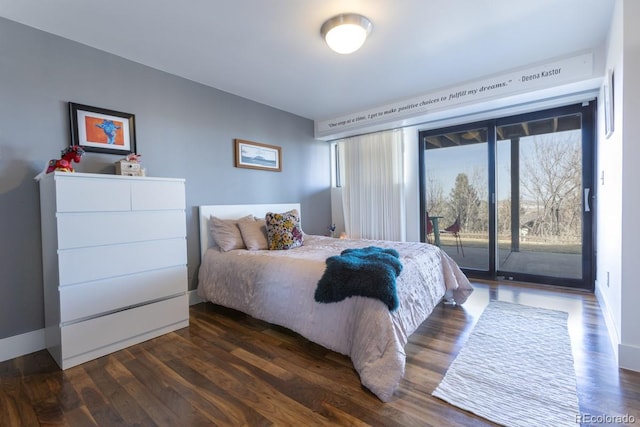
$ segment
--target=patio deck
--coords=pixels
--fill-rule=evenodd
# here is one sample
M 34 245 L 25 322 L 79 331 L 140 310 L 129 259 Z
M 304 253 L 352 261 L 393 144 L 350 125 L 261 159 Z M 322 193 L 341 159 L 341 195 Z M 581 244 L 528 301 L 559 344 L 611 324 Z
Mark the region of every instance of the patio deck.
M 531 274 L 563 278 L 580 279 L 582 275 L 582 254 L 554 252 L 534 251 L 523 250 L 516 252 L 500 248 L 497 262 L 499 262 L 498 269 L 507 272 Z M 463 239 L 464 256 L 457 251 L 455 244 L 442 243 L 441 248 L 463 268 L 484 270 L 488 270 L 489 256 L 488 247 L 466 246 Z

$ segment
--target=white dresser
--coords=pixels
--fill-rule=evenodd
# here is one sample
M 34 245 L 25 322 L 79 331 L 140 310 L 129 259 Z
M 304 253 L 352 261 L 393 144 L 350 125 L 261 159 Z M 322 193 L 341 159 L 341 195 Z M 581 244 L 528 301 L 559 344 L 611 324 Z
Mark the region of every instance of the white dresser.
M 65 369 L 177 329 L 188 326 L 187 269 L 185 204 L 185 183 L 183 179 L 136 177 L 97 174 L 54 172 L 42 178 L 40 187 L 46 346 L 60 367 Z

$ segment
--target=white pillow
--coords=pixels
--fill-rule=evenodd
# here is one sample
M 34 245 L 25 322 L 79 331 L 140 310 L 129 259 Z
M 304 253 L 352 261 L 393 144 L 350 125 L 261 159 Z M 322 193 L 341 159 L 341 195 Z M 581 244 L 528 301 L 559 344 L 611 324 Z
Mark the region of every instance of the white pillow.
M 263 219 L 257 219 L 254 221 L 246 221 L 238 222 L 237 225 L 241 233 L 242 238 L 248 250 L 264 250 L 268 249 L 268 244 L 266 226 L 266 221 Z
M 211 215 L 210 220 L 210 228 L 212 237 L 217 246 L 224 252 L 235 249 L 245 249 L 246 247 L 239 229 L 238 224 L 239 222 L 254 221 L 253 215 L 249 215 L 238 219 L 221 219 Z

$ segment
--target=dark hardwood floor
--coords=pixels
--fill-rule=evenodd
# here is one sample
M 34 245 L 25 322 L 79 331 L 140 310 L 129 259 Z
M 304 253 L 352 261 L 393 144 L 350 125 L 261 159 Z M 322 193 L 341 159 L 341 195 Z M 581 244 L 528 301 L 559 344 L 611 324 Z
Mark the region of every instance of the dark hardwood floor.
M 593 294 L 524 285 L 473 282 L 476 290 L 463 306 L 438 306 L 430 318 L 412 335 L 406 348 L 407 360 L 406 374 L 392 402 L 383 403 L 361 386 L 349 358 L 324 349 L 285 329 L 264 323 L 234 311 L 205 303 L 192 306 L 189 327 L 64 371 L 60 370 L 45 350 L 0 363 L 0 426 L 68 425 L 72 426 L 151 425 L 182 426 L 234 425 L 263 426 L 269 425 L 476 426 L 493 425 L 485 420 L 456 408 L 430 395 L 463 345 L 479 316 L 490 300 L 499 300 L 568 311 L 581 413 L 594 416 L 626 414 L 640 424 L 640 373 L 617 369 L 599 306 Z

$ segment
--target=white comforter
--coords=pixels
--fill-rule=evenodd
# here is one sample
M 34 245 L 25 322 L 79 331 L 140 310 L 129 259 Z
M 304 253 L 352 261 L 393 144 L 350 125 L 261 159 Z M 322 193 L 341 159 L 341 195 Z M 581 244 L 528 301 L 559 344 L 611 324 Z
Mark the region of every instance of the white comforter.
M 210 248 L 205 254 L 199 273 L 198 295 L 214 303 L 239 310 L 264 321 L 286 327 L 331 350 L 350 356 L 363 384 L 383 401 L 389 401 L 404 374 L 405 360 L 404 347 L 409 337 L 428 316 L 436 305 L 446 294 L 461 304 L 472 290 L 467 279 L 452 259 L 437 247 L 422 243 L 407 243 L 367 240 L 343 240 L 320 236 L 305 235 L 303 246 L 292 250 L 276 251 L 259 251 L 237 250 L 223 252 Z M 363 247 L 368 246 L 392 247 L 399 252 L 404 269 L 396 281 L 400 307 L 391 313 L 387 306 L 377 299 L 355 296 L 336 303 L 318 303 L 313 299 L 316 286 L 325 269 L 325 260 L 349 247 Z

